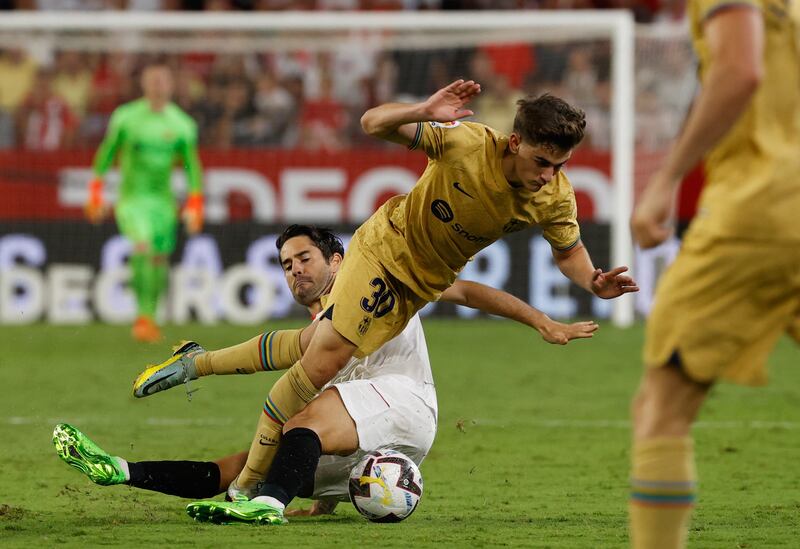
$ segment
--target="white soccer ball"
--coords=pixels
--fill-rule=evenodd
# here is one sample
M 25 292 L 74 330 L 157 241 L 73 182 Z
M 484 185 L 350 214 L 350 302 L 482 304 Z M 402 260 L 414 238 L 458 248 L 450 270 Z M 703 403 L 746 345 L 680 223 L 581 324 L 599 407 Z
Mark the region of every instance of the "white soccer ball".
M 357 510 L 372 522 L 398 522 L 408 517 L 416 508 L 422 495 L 423 481 L 420 471 L 414 462 L 404 454 L 390 449 L 381 449 L 368 454 L 352 469 L 349 484 L 350 499 Z

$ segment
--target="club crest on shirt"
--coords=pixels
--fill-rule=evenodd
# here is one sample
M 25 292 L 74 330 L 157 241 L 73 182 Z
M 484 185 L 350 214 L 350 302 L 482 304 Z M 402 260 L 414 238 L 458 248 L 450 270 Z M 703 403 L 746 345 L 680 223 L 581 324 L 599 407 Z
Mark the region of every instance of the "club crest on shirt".
M 364 336 L 368 330 L 371 324 L 372 320 L 371 316 L 364 316 L 358 326 L 357 330 L 360 336 Z
M 443 122 L 439 122 L 433 121 L 429 122 L 432 127 L 436 127 L 443 128 L 447 129 L 454 128 L 460 125 L 460 121 L 456 120 L 457 121 Z
M 516 219 L 511 219 L 504 225 L 503 230 L 505 234 L 519 231 L 525 228 L 526 224 L 524 221 Z

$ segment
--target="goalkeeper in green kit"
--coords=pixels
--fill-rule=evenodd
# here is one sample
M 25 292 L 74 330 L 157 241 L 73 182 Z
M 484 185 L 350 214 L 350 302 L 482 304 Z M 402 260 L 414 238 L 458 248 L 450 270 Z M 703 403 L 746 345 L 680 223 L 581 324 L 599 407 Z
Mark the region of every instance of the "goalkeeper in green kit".
M 177 201 L 170 187 L 171 173 L 177 159 L 182 160 L 187 175 L 189 192 L 182 214 L 188 233 L 194 234 L 202 230 L 203 212 L 201 169 L 197 152 L 197 131 L 195 122 L 170 100 L 174 84 L 170 69 L 163 65 L 149 65 L 143 71 L 141 81 L 144 97 L 118 107 L 112 115 L 106 135 L 95 156 L 93 167 L 95 175 L 89 186 L 89 198 L 84 209 L 90 221 L 99 223 L 109 210 L 103 199 L 103 177 L 118 154 L 122 178 L 115 214 L 119 231 L 134 245 L 130 262 L 133 273 L 132 283 L 137 303 L 138 315 L 132 330 L 133 337 L 139 341 L 156 342 L 162 338 L 155 316 L 159 298 L 167 286 L 170 255 L 176 246 L 178 217 Z

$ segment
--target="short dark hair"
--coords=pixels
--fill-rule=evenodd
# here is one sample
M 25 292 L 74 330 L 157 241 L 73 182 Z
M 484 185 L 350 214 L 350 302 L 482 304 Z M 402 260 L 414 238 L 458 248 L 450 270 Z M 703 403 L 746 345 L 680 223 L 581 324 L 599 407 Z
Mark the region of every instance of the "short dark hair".
M 517 101 L 517 113 L 514 120 L 513 131 L 519 134 L 523 141 L 533 145 L 541 145 L 565 152 L 575 148 L 583 139 L 586 125 L 585 114 L 582 110 L 571 106 L 566 101 L 546 93 L 536 97 L 530 97 Z
M 335 252 L 342 256 L 344 255 L 344 247 L 340 238 L 329 229 L 310 225 L 292 224 L 284 230 L 282 234 L 276 239 L 276 246 L 279 252 L 287 240 L 299 236 L 307 236 L 322 253 L 328 263 Z

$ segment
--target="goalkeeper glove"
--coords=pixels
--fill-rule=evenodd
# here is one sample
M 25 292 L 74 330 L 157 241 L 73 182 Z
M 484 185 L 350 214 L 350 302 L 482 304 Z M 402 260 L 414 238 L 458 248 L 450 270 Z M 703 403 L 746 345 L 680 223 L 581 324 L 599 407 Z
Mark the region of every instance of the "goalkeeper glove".
M 203 197 L 202 193 L 198 192 L 191 192 L 187 199 L 182 212 L 182 218 L 187 230 L 188 234 L 196 234 L 202 231 L 204 206 Z

